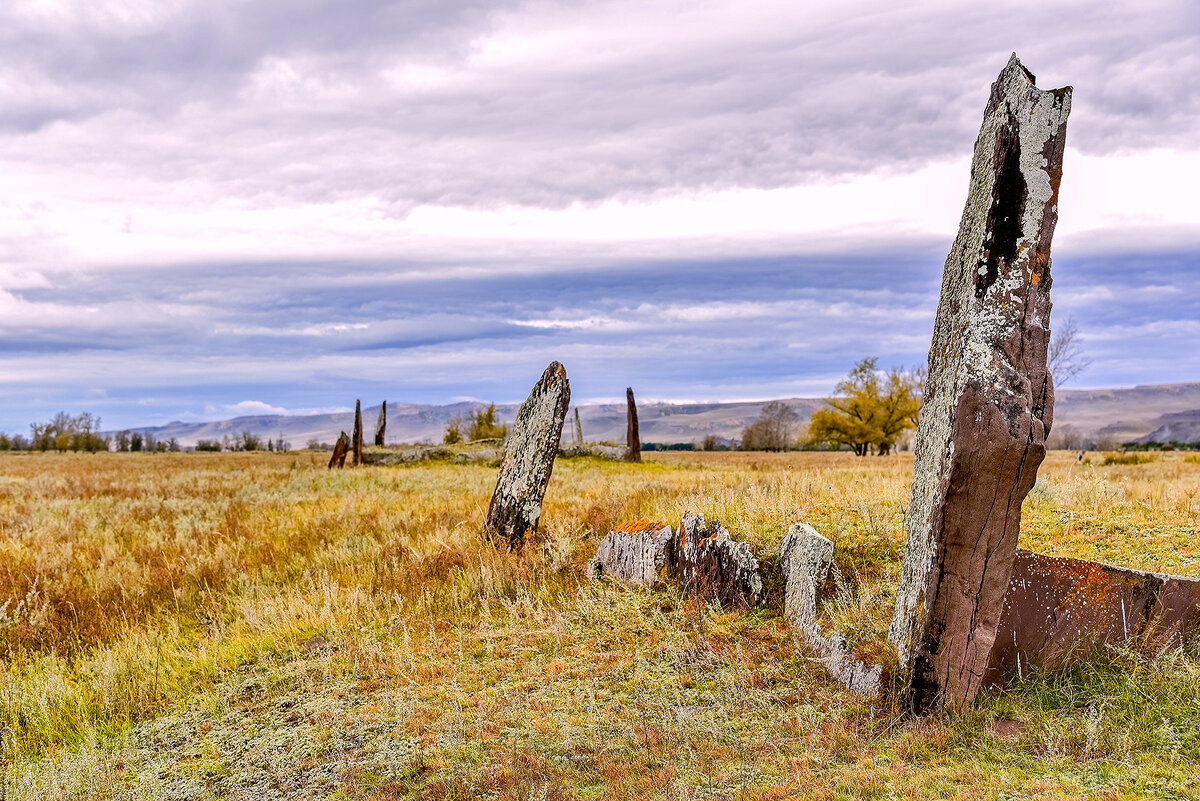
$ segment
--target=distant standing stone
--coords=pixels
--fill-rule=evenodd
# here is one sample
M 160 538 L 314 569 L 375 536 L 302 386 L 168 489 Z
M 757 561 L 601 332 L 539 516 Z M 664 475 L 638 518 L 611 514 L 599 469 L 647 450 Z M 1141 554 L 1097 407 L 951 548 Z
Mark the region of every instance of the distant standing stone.
M 345 462 L 350 445 L 350 438 L 343 430 L 339 435 L 334 447 L 328 466 L 329 469 L 344 467 Z
M 374 442 L 375 445 L 380 447 L 384 446 L 385 435 L 386 431 L 387 413 L 386 399 L 381 404 L 380 412 L 377 421 Z
M 942 703 L 957 706 L 971 702 L 984 680 L 1016 554 L 1022 501 L 1034 483 L 1052 420 L 1053 388 L 1046 364 L 1051 303 L 1050 246 L 1055 225 L 1071 87 L 1042 92 L 1014 54 L 993 85 L 974 152 L 969 193 L 956 240 L 947 259 L 929 357 L 928 377 L 919 422 L 902 575 L 889 635 L 897 647 L 899 677 L 911 709 L 920 712 Z
M 575 444 L 578 446 L 582 446 L 584 441 L 583 436 L 579 409 L 575 406 L 574 413 L 574 426 Z
M 356 400 L 352 445 L 353 451 L 353 459 L 352 464 L 357 466 L 362 464 L 363 441 L 363 429 L 361 411 L 361 400 Z
M 637 410 L 632 388 L 627 388 L 627 447 L 625 460 L 631 462 L 640 462 L 640 439 Z
M 518 550 L 527 538 L 536 532 L 541 512 L 541 505 L 551 474 L 570 400 L 570 390 L 565 368 L 555 360 L 548 366 L 519 411 L 506 444 L 505 453 L 486 521 L 489 539 L 495 537 L 505 542 L 509 550 Z

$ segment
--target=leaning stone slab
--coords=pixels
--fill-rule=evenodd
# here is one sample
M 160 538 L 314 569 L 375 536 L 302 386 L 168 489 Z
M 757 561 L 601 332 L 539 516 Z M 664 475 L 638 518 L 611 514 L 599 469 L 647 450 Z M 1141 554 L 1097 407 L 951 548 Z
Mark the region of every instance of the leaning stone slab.
M 680 582 L 685 592 L 691 595 L 717 601 L 724 608 L 750 608 L 758 606 L 764 599 L 763 584 L 759 571 L 759 565 L 746 543 L 733 541 L 728 530 L 715 520 L 706 525 L 703 515 L 685 512 L 679 534 L 667 555 L 669 569 Z
M 350 446 L 350 437 L 342 430 L 336 442 L 328 465 L 328 469 L 339 468 L 344 468 L 345 463 Z
M 987 684 L 996 684 L 1034 668 L 1056 669 L 1088 658 L 1110 645 L 1127 645 L 1151 657 L 1194 636 L 1200 628 L 1200 580 L 1131 570 L 1078 559 L 1054 557 L 1018 550 L 988 669 Z
M 555 360 L 546 369 L 519 410 L 506 444 L 504 457 L 490 505 L 486 523 L 489 539 L 495 537 L 504 542 L 509 550 L 519 550 L 526 538 L 536 532 L 541 512 L 541 505 L 551 474 L 570 400 L 570 390 L 565 368 Z
M 784 614 L 797 632 L 810 646 L 833 677 L 854 694 L 873 697 L 881 692 L 882 666 L 868 665 L 852 658 L 845 637 L 840 631 L 826 636 L 816 621 L 816 612 L 822 590 L 837 583 L 834 578 L 833 543 L 807 524 L 799 523 L 791 527 L 781 543 L 780 556 L 785 585 Z
M 992 87 L 974 152 L 970 187 L 957 238 L 947 259 L 929 358 L 929 370 L 919 422 L 902 575 L 889 636 L 897 646 L 901 685 L 913 710 L 969 703 L 980 689 L 987 670 L 1016 553 L 1022 500 L 1034 484 L 1052 418 L 1053 390 L 1046 364 L 1051 302 L 1050 245 L 1055 225 L 1071 87 L 1042 92 L 1014 54 Z
M 672 546 L 673 534 L 671 526 L 642 519 L 621 523 L 606 535 L 590 565 L 590 572 L 596 576 L 609 576 L 626 584 L 648 586 L 656 584 L 661 580 L 660 575 L 668 560 L 668 549 Z

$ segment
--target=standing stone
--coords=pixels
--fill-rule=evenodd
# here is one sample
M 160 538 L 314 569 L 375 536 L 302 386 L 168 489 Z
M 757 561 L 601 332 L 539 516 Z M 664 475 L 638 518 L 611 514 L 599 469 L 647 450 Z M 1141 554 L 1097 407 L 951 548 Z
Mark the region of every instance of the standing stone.
M 507 441 L 496 487 L 491 502 L 486 523 L 489 539 L 494 536 L 504 541 L 510 551 L 520 549 L 526 537 L 536 533 L 541 511 L 541 505 L 552 470 L 570 400 L 570 390 L 565 368 L 555 360 L 548 366 L 519 411 Z
M 902 574 L 889 635 L 897 648 L 899 677 L 911 709 L 919 712 L 943 703 L 958 706 L 971 702 L 984 680 L 1015 558 L 1022 500 L 1034 484 L 1052 419 L 1053 391 L 1046 361 L 1051 303 L 1050 246 L 1055 225 L 1071 87 L 1042 92 L 1014 54 L 993 85 L 975 147 L 969 192 L 957 237 L 947 260 L 929 357 L 928 381 L 920 414 Z
M 583 436 L 579 410 L 576 406 L 574 412 L 574 427 L 575 443 L 578 447 L 583 445 Z
M 641 452 L 637 410 L 632 388 L 627 388 L 627 448 L 624 461 L 641 462 L 640 452 Z
M 343 430 L 336 441 L 332 455 L 328 465 L 328 469 L 339 468 L 344 468 L 345 462 L 350 445 L 350 438 Z
M 386 421 L 387 411 L 386 400 L 383 400 L 377 422 L 374 441 L 375 446 L 383 447 L 386 430 Z
M 352 464 L 356 466 L 362 464 L 363 439 L 363 429 L 361 411 L 361 404 L 360 400 L 356 400 L 352 445 L 353 451 L 353 455 Z

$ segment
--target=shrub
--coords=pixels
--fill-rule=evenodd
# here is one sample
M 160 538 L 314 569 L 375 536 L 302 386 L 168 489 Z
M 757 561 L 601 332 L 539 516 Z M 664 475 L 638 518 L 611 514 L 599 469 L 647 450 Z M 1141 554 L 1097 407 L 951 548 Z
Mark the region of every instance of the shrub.
M 1107 454 L 1104 458 L 1102 465 L 1138 465 L 1148 463 L 1154 461 L 1154 457 L 1149 455 L 1137 453 L 1128 453 L 1124 454 Z

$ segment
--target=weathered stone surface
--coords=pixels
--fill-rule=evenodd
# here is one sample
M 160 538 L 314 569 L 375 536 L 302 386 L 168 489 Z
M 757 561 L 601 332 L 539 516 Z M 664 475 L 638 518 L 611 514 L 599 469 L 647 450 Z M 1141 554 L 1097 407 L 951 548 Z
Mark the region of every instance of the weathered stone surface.
M 565 368 L 557 360 L 548 366 L 519 411 L 508 438 L 495 490 L 490 505 L 486 523 L 489 538 L 498 537 L 511 550 L 519 549 L 526 538 L 536 532 L 541 512 L 541 505 L 551 474 L 570 400 L 570 390 Z
M 784 614 L 797 629 L 807 632 L 817 632 L 815 617 L 820 590 L 828 584 L 833 566 L 834 544 L 807 524 L 799 523 L 791 527 L 781 543 L 780 557 L 785 586 Z
M 362 464 L 363 440 L 363 429 L 361 411 L 361 400 L 356 400 L 355 414 L 352 441 L 352 451 L 353 453 L 352 464 L 356 466 Z
M 900 676 L 911 707 L 918 712 L 942 702 L 957 706 L 970 701 L 982 686 L 1015 556 L 1021 502 L 1033 484 L 1052 419 L 1053 391 L 1046 365 L 1050 306 L 1050 244 L 1057 217 L 1057 201 L 1071 88 L 1041 92 L 1014 54 L 993 85 L 974 153 L 970 189 L 956 240 L 947 259 L 929 359 L 929 372 L 919 424 L 904 563 L 890 635 L 898 650 Z
M 601 443 L 584 443 L 580 445 L 569 445 L 560 447 L 559 455 L 567 457 L 581 457 L 590 456 L 606 460 L 623 461 L 626 453 L 625 449 L 620 446 L 608 445 Z
M 383 400 L 377 421 L 374 442 L 375 446 L 383 447 L 385 443 L 386 425 L 387 409 L 386 400 Z
M 581 446 L 584 444 L 579 408 L 577 406 L 574 410 L 574 426 L 575 446 Z
M 342 430 L 335 444 L 328 466 L 329 469 L 338 468 L 343 468 L 350 445 L 350 437 Z
M 1032 667 L 1054 669 L 1090 657 L 1107 645 L 1126 644 L 1152 656 L 1195 635 L 1200 627 L 1200 580 L 1136 571 L 1078 559 L 1053 557 L 1018 549 L 985 682 L 999 683 Z
M 627 442 L 625 460 L 632 462 L 641 462 L 640 454 L 641 450 L 638 422 L 637 409 L 632 388 L 627 388 Z
M 703 515 L 685 512 L 677 539 L 667 553 L 668 566 L 687 594 L 718 602 L 723 608 L 755 607 L 763 601 L 763 582 L 758 571 L 759 565 L 746 543 L 733 541 L 728 530 L 715 520 L 706 525 Z
M 872 696 L 881 692 L 882 666 L 868 665 L 854 659 L 850 653 L 845 636 L 840 632 L 825 636 L 816 620 L 816 612 L 822 588 L 834 584 L 833 543 L 807 524 L 800 523 L 792 526 L 781 544 L 780 556 L 785 585 L 784 613 L 799 635 L 810 645 L 832 676 L 851 691 L 859 695 Z
M 673 532 L 671 526 L 642 519 L 622 523 L 608 533 L 602 541 L 590 566 L 591 574 L 598 576 L 605 575 L 631 585 L 652 585 L 660 581 L 660 571 L 667 565 L 668 551 L 673 541 Z

